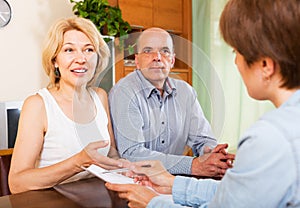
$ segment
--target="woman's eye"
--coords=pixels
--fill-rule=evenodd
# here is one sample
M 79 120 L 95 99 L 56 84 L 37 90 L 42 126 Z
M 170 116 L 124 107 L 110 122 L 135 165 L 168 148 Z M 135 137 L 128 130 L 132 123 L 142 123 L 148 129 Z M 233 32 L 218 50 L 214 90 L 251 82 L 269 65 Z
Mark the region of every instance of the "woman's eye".
M 72 52 L 74 50 L 71 48 L 67 48 L 63 51 L 68 52 Z
M 88 48 L 84 51 L 89 52 L 94 52 L 94 49 L 92 48 Z

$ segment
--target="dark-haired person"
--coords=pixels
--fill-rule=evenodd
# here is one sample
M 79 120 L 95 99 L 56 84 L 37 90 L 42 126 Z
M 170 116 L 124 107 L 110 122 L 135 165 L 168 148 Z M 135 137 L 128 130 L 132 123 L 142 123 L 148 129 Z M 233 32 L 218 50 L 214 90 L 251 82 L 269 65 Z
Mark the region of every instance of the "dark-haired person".
M 248 207 L 300 207 L 300 81 L 300 23 L 300 0 L 229 0 L 222 14 L 220 22 L 220 28 L 223 38 L 234 50 L 236 54 L 235 62 L 250 96 L 256 100 L 270 100 L 277 109 L 265 114 L 243 134 L 239 142 L 234 167 L 227 170 L 221 181 L 207 180 L 173 176 L 166 171 L 158 161 L 138 163 L 132 168 L 134 172 L 147 175 L 141 183 L 151 185 L 158 192 L 172 194 L 174 202 L 168 200 L 145 187 L 138 185 L 127 185 L 117 186 L 113 184 L 107 184 L 108 188 L 119 192 L 120 196 L 129 200 L 129 207 L 180 207 L 185 205 L 195 207 L 231 207 L 235 208 Z M 141 168 L 140 164 L 150 164 L 153 168 Z
M 77 17 L 72 17 L 59 20 L 50 28 L 43 52 L 43 66 L 50 79 L 49 87 L 39 90 L 37 94 L 30 96 L 25 100 L 20 117 L 19 128 L 12 158 L 9 176 L 9 186 L 12 193 L 21 192 L 52 187 L 57 184 L 92 177 L 80 167 L 92 164 L 96 164 L 108 168 L 115 168 L 124 165 L 116 150 L 110 119 L 107 95 L 103 89 L 93 87 L 93 84 L 102 70 L 106 67 L 110 53 L 108 47 L 94 24 L 89 20 Z

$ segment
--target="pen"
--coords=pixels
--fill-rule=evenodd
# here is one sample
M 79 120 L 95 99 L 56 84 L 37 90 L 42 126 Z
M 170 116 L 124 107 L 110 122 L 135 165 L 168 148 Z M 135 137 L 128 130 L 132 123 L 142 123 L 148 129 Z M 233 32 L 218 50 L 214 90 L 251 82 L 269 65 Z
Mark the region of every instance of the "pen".
M 148 168 L 152 166 L 149 164 L 146 165 L 141 165 L 140 167 Z
M 117 173 L 126 172 L 130 170 L 127 168 L 122 168 L 120 169 L 109 170 L 102 172 L 101 173 L 101 174 L 112 173 Z

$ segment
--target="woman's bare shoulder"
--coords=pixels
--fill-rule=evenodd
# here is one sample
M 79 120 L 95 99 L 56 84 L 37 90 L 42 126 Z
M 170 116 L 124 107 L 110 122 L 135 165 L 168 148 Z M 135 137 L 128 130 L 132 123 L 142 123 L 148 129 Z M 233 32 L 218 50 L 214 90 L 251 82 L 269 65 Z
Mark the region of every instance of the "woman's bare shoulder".
M 32 95 L 26 98 L 23 105 L 22 110 L 25 109 L 29 108 L 32 109 L 43 109 L 44 107 L 44 102 L 42 98 L 39 94 L 35 94 L 33 95 Z
M 105 90 L 101 88 L 96 87 L 92 89 L 96 92 L 100 99 L 102 103 L 106 103 L 107 101 L 107 94 Z

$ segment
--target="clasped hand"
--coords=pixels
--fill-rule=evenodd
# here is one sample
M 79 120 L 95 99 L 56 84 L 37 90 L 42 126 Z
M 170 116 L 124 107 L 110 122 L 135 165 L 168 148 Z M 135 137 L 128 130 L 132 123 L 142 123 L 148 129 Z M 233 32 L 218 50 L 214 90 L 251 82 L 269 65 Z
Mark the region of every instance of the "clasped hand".
M 211 150 L 210 148 L 206 147 L 206 148 L 203 155 L 195 158 L 192 163 L 192 167 L 191 171 L 192 175 L 202 176 L 209 177 L 216 177 L 218 178 L 223 177 L 227 169 L 232 167 L 233 160 L 235 159 L 235 155 L 233 154 L 227 153 L 226 149 L 228 146 L 228 144 L 220 144 L 215 147 L 215 148 Z

